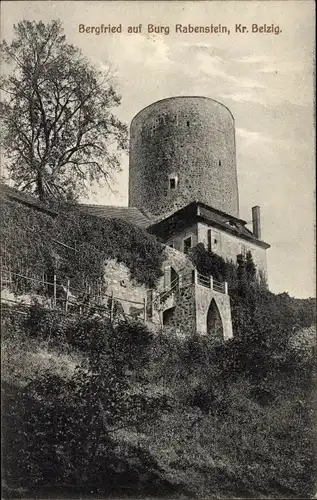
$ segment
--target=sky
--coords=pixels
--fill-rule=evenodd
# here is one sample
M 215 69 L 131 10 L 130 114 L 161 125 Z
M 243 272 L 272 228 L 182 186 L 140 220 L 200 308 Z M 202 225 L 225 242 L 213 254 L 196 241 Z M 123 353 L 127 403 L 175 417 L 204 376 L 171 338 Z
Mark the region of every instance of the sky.
M 181 95 L 204 96 L 220 101 L 231 110 L 235 118 L 240 211 L 240 218 L 251 222 L 251 206 L 260 205 L 262 221 L 262 238 L 272 246 L 267 252 L 269 285 L 274 293 L 288 292 L 291 296 L 302 297 L 315 296 L 315 194 L 314 67 L 315 22 L 314 1 L 309 0 L 259 1 L 153 1 L 44 1 L 3 1 L 1 7 L 1 36 L 8 41 L 12 40 L 13 25 L 23 19 L 47 22 L 57 18 L 62 21 L 68 41 L 78 47 L 99 68 L 106 69 L 110 66 L 115 78 L 118 91 L 122 97 L 122 105 L 115 111 L 118 117 L 129 124 L 136 113 L 153 102 L 168 97 Z M 85 202 L 109 205 L 128 205 L 128 155 L 122 155 L 122 172 L 117 175 L 112 192 L 105 186 L 94 186 Z M 225 25 L 231 33 L 175 33 L 175 24 L 198 26 Z M 80 23 L 87 27 L 105 25 L 122 26 L 122 33 L 79 33 Z M 148 24 L 162 27 L 163 33 L 148 33 Z M 127 27 L 141 25 L 143 32 L 128 34 Z M 266 26 L 266 32 L 252 32 L 252 25 Z M 236 25 L 246 26 L 249 32 L 236 32 Z M 278 28 L 279 34 L 270 33 L 267 27 Z M 164 33 L 169 26 L 169 35 Z

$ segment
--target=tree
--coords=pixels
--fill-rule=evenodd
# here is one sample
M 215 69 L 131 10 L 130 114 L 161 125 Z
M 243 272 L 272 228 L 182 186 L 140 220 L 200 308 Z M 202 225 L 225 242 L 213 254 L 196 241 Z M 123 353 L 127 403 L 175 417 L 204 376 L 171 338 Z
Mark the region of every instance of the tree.
M 250 251 L 248 251 L 246 255 L 245 269 L 248 281 L 250 282 L 254 282 L 256 278 L 256 267 L 254 263 L 252 255 Z
M 151 486 L 153 477 L 159 479 L 159 471 L 149 453 L 131 442 L 130 448 L 118 446 L 117 433 L 124 430 L 139 434 L 141 429 L 157 420 L 162 413 L 169 411 L 170 407 L 168 397 L 153 392 L 146 375 L 151 358 L 153 335 L 144 324 L 135 321 L 121 322 L 114 325 L 105 317 L 78 316 L 71 318 L 55 311 L 53 327 L 48 310 L 35 306 L 21 326 L 32 337 L 45 338 L 48 330 L 53 329 L 56 345 L 78 353 L 78 364 L 71 374 L 54 373 L 54 368 L 41 367 L 27 379 L 21 388 L 15 388 L 14 377 L 8 378 L 3 388 L 4 402 L 4 424 L 6 432 L 4 447 L 6 456 L 3 470 L 6 486 L 13 489 L 20 488 L 32 490 L 35 486 L 40 495 L 49 484 L 51 494 L 68 485 L 82 493 L 89 488 L 90 493 L 110 489 L 111 493 L 116 491 Z M 18 324 L 15 314 L 11 324 L 7 318 L 7 342 Z M 10 349 L 11 343 L 5 345 Z
M 111 174 L 119 168 L 119 150 L 125 150 L 127 145 L 127 127 L 111 112 L 111 108 L 118 106 L 121 100 L 114 87 L 110 71 L 106 72 L 97 69 L 85 58 L 80 50 L 67 43 L 60 21 L 53 21 L 46 25 L 42 22 L 23 21 L 14 26 L 15 37 L 10 45 L 5 40 L 1 45 L 2 58 L 14 69 L 11 73 L 2 77 L 1 86 L 3 97 L 1 104 L 3 145 L 7 161 L 8 173 L 19 189 L 35 193 L 43 202 L 52 197 L 66 199 L 75 198 L 84 193 L 91 182 L 111 178 Z
M 216 280 L 222 281 L 226 280 L 227 276 L 231 270 L 232 266 L 230 262 L 226 262 L 222 257 L 212 252 L 208 252 L 205 248 L 203 243 L 198 243 L 195 247 L 190 250 L 189 256 L 192 262 L 200 273 L 206 276 L 212 276 Z

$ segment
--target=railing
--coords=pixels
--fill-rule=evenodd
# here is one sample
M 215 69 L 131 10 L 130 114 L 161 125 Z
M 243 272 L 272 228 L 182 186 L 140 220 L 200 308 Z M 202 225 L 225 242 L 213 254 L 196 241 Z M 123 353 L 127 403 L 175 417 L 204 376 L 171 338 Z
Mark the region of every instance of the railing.
M 221 282 L 214 280 L 212 276 L 207 276 L 200 273 L 196 270 L 191 271 L 193 272 L 187 273 L 180 273 L 178 277 L 173 280 L 159 295 L 159 298 L 161 303 L 168 299 L 171 295 L 176 293 L 178 290 L 194 283 L 205 287 L 223 294 L 228 294 L 228 287 L 227 282 Z
M 71 287 L 69 278 L 64 285 L 64 283 L 59 282 L 58 276 L 54 275 L 52 282 L 36 277 L 13 272 L 9 269 L 1 268 L 1 292 L 7 290 L 9 293 L 10 299 L 1 293 L 1 303 L 9 305 L 17 304 L 27 306 L 31 306 L 31 296 L 38 298 L 44 307 L 63 309 L 68 312 L 76 312 L 80 314 L 91 308 L 107 313 L 112 321 L 115 317 L 141 319 L 145 321 L 152 317 L 152 310 L 150 315 L 146 298 L 141 302 L 114 296 L 113 292 L 110 294 L 102 293 L 100 285 L 97 291 L 98 286 L 93 287 L 89 286 L 82 289 Z M 28 290 L 27 284 L 38 284 L 38 290 Z M 125 311 L 123 307 L 124 304 L 129 304 L 129 312 Z
M 166 300 L 171 294 L 179 289 L 179 286 L 180 282 L 179 277 L 177 277 L 171 282 L 167 288 L 162 291 L 159 295 L 160 301 Z
M 159 298 L 159 302 L 161 303 L 168 299 L 171 295 L 176 293 L 181 289 L 193 284 L 194 281 L 192 272 L 182 272 L 161 292 L 160 291 Z
M 215 280 L 213 280 L 213 290 L 217 291 L 221 293 L 227 294 L 228 292 L 227 286 L 227 282 L 219 282 Z
M 208 276 L 203 275 L 197 272 L 197 284 L 204 286 L 208 288 L 213 288 L 212 285 L 212 279 Z
M 44 276 L 30 276 L 22 272 L 16 273 L 7 268 L 1 268 L 1 290 L 6 289 L 9 293 L 9 297 L 1 296 L 1 303 L 9 305 L 16 304 L 23 305 L 27 307 L 31 305 L 31 297 L 35 295 L 38 300 L 44 307 L 64 309 L 66 312 L 82 314 L 93 307 L 97 311 L 101 311 L 112 320 L 116 318 L 132 318 L 152 321 L 154 309 L 160 310 L 162 305 L 172 297 L 174 301 L 178 300 L 178 292 L 182 289 L 196 284 L 223 294 L 228 294 L 228 287 L 226 282 L 218 282 L 211 277 L 203 275 L 196 270 L 181 272 L 157 297 L 153 297 L 153 290 L 150 299 L 144 298 L 142 302 L 114 296 L 114 292 L 104 294 L 99 283 L 87 286 L 83 289 L 72 287 L 69 278 L 63 284 L 55 274 L 52 281 L 46 280 Z M 29 291 L 31 282 L 34 290 Z
M 227 295 L 228 293 L 228 286 L 227 282 L 221 282 L 214 280 L 212 276 L 207 276 L 202 274 L 195 270 L 194 271 L 194 279 L 196 284 L 203 286 L 210 289 Z

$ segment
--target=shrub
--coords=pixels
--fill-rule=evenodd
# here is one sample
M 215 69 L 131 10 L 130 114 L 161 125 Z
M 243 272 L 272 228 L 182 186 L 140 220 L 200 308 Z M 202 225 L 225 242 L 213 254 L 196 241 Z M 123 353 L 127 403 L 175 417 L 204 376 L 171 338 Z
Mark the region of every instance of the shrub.
M 130 269 L 132 278 L 150 288 L 154 287 L 158 278 L 162 273 L 161 269 L 164 256 L 163 246 L 151 235 L 146 231 L 120 219 L 104 219 L 79 213 L 74 206 L 66 208 L 55 218 L 46 214 L 10 201 L 2 201 L 3 221 L 1 239 L 1 249 L 4 259 L 12 271 L 17 274 L 28 274 L 42 281 L 44 276 L 52 283 L 53 274 L 57 273 L 60 280 L 65 284 L 67 277 L 71 279 L 72 286 L 82 288 L 85 282 L 103 284 L 105 262 L 110 259 L 114 259 L 125 264 Z M 33 291 L 39 293 L 43 292 L 41 283 L 28 281 L 13 275 L 16 289 L 25 292 Z
M 89 488 L 95 491 L 122 490 L 118 484 L 132 481 L 131 490 L 150 489 L 151 480 L 167 488 L 169 484 L 163 477 L 155 461 L 143 451 L 131 447 L 127 457 L 123 453 L 113 436 L 121 429 L 134 429 L 145 421 L 147 425 L 168 409 L 167 397 L 152 394 L 148 389 L 148 382 L 143 378 L 135 385 L 132 371 L 137 369 L 140 374 L 148 362 L 152 336 L 145 326 L 135 322 L 112 325 L 106 319 L 94 317 L 80 317 L 65 325 L 63 313 L 54 320 L 56 329 L 60 331 L 59 320 L 63 325 L 65 338 L 72 349 L 79 348 L 85 352 L 85 358 L 72 375 L 66 379 L 47 370 L 34 377 L 19 391 L 6 384 L 4 399 L 5 456 L 4 473 L 6 484 L 12 487 L 43 487 L 49 485 L 52 489 L 70 484 L 82 491 Z M 37 309 L 36 334 L 43 342 L 43 333 L 51 329 L 51 319 L 46 312 Z M 25 325 L 30 329 L 31 323 L 26 320 Z M 34 309 L 29 316 L 36 318 Z

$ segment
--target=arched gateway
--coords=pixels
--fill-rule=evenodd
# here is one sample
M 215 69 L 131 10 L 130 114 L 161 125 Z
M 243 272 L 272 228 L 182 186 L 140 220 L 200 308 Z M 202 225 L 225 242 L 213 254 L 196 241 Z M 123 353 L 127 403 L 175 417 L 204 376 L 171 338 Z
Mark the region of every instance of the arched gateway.
M 211 301 L 207 314 L 207 335 L 211 336 L 216 340 L 224 340 L 223 325 L 220 313 L 218 307 L 214 298 Z

